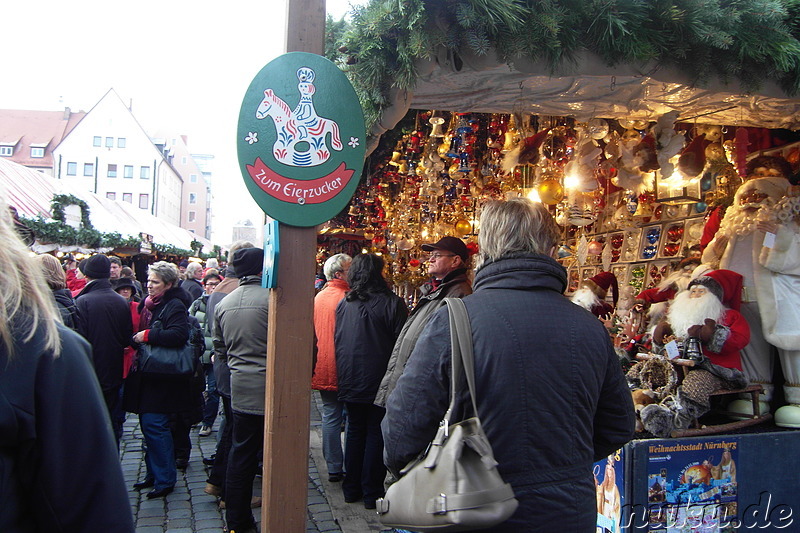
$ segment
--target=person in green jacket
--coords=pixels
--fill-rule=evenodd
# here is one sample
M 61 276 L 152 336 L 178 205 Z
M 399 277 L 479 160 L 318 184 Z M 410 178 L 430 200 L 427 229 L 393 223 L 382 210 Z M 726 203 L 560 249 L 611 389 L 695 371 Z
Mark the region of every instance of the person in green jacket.
M 205 341 L 205 351 L 201 357 L 206 383 L 205 400 L 203 418 L 199 432 L 199 436 L 210 436 L 218 411 L 220 398 L 217 392 L 212 360 L 213 347 L 211 327 L 211 322 L 207 313 L 208 298 L 222 280 L 220 275 L 213 273 L 204 275 L 203 282 L 204 293 L 192 303 L 189 309 L 189 314 L 197 319 L 203 330 Z

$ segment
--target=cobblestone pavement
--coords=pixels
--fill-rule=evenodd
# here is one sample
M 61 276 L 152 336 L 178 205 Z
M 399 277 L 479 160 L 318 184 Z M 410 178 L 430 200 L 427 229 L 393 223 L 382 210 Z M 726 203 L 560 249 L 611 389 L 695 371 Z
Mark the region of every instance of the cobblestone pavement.
M 140 429 L 137 415 L 128 413 L 120 446 L 122 467 L 135 520 L 137 533 L 220 533 L 224 526 L 224 511 L 220 510 L 216 498 L 203 492 L 208 474 L 201 459 L 210 457 L 215 452 L 217 431 L 222 417 L 218 417 L 211 436 L 198 437 L 198 428 L 192 429 L 191 437 L 193 446 L 189 464 L 185 472 L 178 471 L 178 479 L 174 492 L 165 498 L 146 500 L 147 489 L 140 493 L 132 489 L 132 485 L 145 477 L 144 455 L 142 449 L 143 439 Z M 311 533 L 329 533 L 343 531 L 334 518 L 314 457 L 313 449 L 309 451 L 308 518 L 306 532 Z M 312 396 L 311 417 L 311 432 L 319 431 L 320 417 L 316 402 Z M 261 495 L 261 478 L 257 477 L 254 486 L 254 495 Z M 256 521 L 260 523 L 260 509 L 253 510 Z

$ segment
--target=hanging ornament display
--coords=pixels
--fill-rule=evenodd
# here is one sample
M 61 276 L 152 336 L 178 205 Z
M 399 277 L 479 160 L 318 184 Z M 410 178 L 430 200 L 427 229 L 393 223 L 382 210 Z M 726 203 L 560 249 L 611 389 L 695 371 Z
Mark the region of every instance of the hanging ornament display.
M 563 198 L 563 188 L 560 182 L 555 179 L 547 179 L 547 180 L 540 182 L 537 189 L 541 202 L 548 205 L 557 205 Z
M 454 224 L 454 229 L 457 234 L 462 237 L 471 233 L 472 229 L 471 223 L 467 220 L 463 218 L 459 218 Z

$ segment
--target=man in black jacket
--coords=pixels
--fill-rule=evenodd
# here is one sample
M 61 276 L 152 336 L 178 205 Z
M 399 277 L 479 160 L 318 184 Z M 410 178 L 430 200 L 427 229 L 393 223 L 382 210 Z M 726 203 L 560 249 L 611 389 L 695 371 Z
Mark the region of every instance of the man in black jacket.
M 387 398 L 394 388 L 403 371 L 421 333 L 433 313 L 444 304 L 444 298 L 451 297 L 461 298 L 472 293 L 471 283 L 467 276 L 467 271 L 469 264 L 469 253 L 464 241 L 456 237 L 446 236 L 435 243 L 422 245 L 422 250 L 431 252 L 428 259 L 428 270 L 431 280 L 420 288 L 421 296 L 416 306 L 408 318 L 394 346 L 385 375 L 381 383 L 374 404 L 385 408 Z
M 87 259 L 82 270 L 88 282 L 76 299 L 76 305 L 82 318 L 79 333 L 92 345 L 93 363 L 114 428 L 115 435 L 118 443 L 122 432 L 122 426 L 113 414 L 119 400 L 123 371 L 123 349 L 130 344 L 133 331 L 130 309 L 125 299 L 114 291 L 109 280 L 110 272 L 110 259 L 101 253 Z

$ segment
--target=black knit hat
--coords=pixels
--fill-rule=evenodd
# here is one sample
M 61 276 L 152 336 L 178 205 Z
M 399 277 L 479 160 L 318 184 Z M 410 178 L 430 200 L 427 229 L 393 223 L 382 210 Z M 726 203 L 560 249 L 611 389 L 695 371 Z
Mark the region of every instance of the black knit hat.
M 105 254 L 96 254 L 83 261 L 80 263 L 84 266 L 78 266 L 87 278 L 96 279 L 105 279 L 110 277 L 110 260 Z
M 250 248 L 243 248 L 235 251 L 231 263 L 234 269 L 237 278 L 242 278 L 246 276 L 261 275 L 263 269 L 264 253 L 263 249 L 254 247 Z

